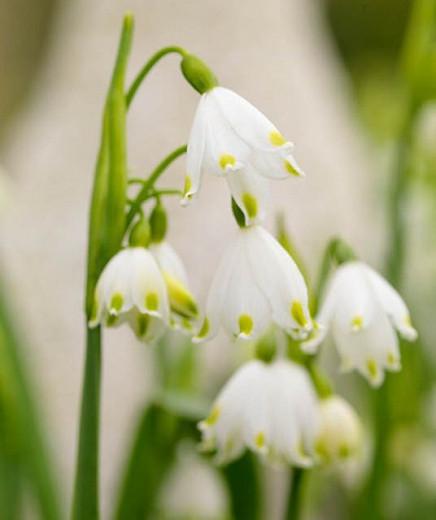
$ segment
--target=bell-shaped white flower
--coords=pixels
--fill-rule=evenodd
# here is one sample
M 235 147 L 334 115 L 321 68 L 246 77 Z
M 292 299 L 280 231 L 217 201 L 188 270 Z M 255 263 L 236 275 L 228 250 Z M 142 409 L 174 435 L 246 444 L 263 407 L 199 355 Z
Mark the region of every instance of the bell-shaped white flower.
M 228 462 L 237 457 L 248 448 L 268 458 L 271 462 L 280 463 L 284 462 L 302 466 L 311 466 L 314 449 L 314 445 L 319 426 L 319 411 L 317 397 L 307 372 L 300 366 L 290 361 L 280 360 L 270 363 L 254 360 L 245 364 L 234 374 L 221 391 L 213 406 L 209 417 L 200 423 L 199 427 L 202 432 L 203 448 L 207 450 L 217 450 L 217 460 L 222 463 Z
M 308 308 L 308 298 L 307 289 L 303 277 L 294 261 L 281 245 L 261 226 L 253 226 L 240 229 L 236 240 L 225 253 L 217 270 L 210 289 L 207 303 L 206 316 L 201 329 L 197 336 L 196 341 L 209 339 L 215 335 L 221 326 L 233 337 L 245 339 L 258 338 L 273 321 L 292 335 L 298 338 L 305 338 L 312 329 L 312 322 Z
M 150 251 L 142 247 L 130 247 L 120 251 L 108 262 L 100 276 L 96 288 L 94 306 L 89 326 L 94 327 L 100 324 L 114 326 L 126 321 L 131 325 L 139 338 L 149 341 L 156 339 L 163 331 L 169 317 L 169 306 L 166 285 L 158 265 Z
M 189 288 L 188 277 L 184 266 L 179 256 L 169 243 L 165 241 L 150 244 L 150 250 L 158 264 L 166 284 L 171 312 L 171 324 L 178 328 L 188 332 L 192 331 L 199 314 L 197 303 Z
M 188 201 L 198 192 L 204 172 L 227 176 L 233 196 L 244 213 L 251 212 L 250 220 L 259 219 L 259 210 L 262 204 L 262 194 L 266 187 L 255 180 L 256 176 L 275 179 L 284 179 L 290 175 L 303 176 L 302 172 L 291 153 L 293 146 L 262 113 L 247 101 L 229 89 L 217 86 L 202 95 L 195 117 L 188 144 L 187 161 L 187 172 L 185 181 L 184 200 Z
M 353 261 L 344 264 L 338 268 L 327 290 L 327 294 L 317 318 L 320 328 L 313 337 L 301 346 L 308 353 L 314 353 L 330 329 L 332 332 L 333 338 L 342 360 L 342 370 L 347 371 L 355 368 L 367 378 L 373 386 L 378 386 L 383 382 L 385 369 L 395 371 L 400 370 L 400 356 L 395 328 L 406 340 L 414 341 L 418 334 L 411 324 L 410 314 L 403 300 L 391 285 L 372 269 L 362 262 Z
M 359 417 L 349 403 L 337 395 L 334 395 L 321 400 L 320 405 L 320 411 L 321 415 L 320 426 L 315 445 L 316 453 L 323 463 L 332 463 L 345 460 L 357 454 L 362 445 L 362 426 Z

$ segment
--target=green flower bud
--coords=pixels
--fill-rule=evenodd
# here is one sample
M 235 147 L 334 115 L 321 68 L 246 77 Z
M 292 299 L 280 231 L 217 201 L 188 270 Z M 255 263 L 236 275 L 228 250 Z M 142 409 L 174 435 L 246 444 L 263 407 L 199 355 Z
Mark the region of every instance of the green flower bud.
M 231 200 L 231 206 L 234 217 L 238 225 L 242 228 L 246 227 L 246 223 L 244 214 L 237 204 L 233 198 Z
M 218 85 L 218 81 L 213 73 L 205 63 L 197 57 L 191 54 L 187 54 L 181 61 L 181 69 L 185 78 L 191 85 L 191 86 L 201 94 L 203 94 Z
M 151 237 L 151 233 L 149 221 L 142 217 L 139 221 L 135 223 L 130 233 L 129 240 L 129 245 L 132 247 L 148 247 Z
M 272 362 L 276 354 L 276 340 L 274 330 L 270 328 L 257 342 L 255 346 L 255 354 L 256 358 L 268 363 Z
M 150 216 L 151 236 L 151 241 L 156 243 L 163 241 L 166 235 L 167 229 L 167 215 L 165 210 L 162 204 L 158 202 L 152 211 Z

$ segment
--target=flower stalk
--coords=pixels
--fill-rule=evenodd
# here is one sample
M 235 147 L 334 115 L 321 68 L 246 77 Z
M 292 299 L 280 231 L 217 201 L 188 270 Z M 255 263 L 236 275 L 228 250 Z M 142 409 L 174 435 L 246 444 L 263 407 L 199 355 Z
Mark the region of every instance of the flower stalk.
M 100 404 L 101 362 L 101 328 L 90 329 L 88 325 L 94 305 L 94 294 L 97 280 L 104 266 L 111 256 L 120 248 L 125 228 L 125 214 L 127 175 L 126 156 L 124 78 L 133 34 L 133 17 L 128 13 L 124 19 L 116 62 L 105 105 L 101 143 L 96 165 L 90 213 L 88 254 L 88 267 L 86 283 L 86 299 L 85 310 L 87 325 L 86 353 L 83 384 L 77 462 L 72 511 L 72 520 L 99 519 L 99 426 Z

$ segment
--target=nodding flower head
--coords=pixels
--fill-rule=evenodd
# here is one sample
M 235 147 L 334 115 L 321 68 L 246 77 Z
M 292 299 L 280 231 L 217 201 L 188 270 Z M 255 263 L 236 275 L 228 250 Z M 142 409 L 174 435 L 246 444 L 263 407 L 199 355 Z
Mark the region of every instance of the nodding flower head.
M 233 196 L 244 213 L 248 223 L 261 221 L 264 211 L 265 178 L 282 179 L 292 176 L 303 176 L 302 172 L 292 155 L 292 145 L 262 113 L 247 101 L 229 89 L 216 86 L 202 96 L 196 112 L 188 144 L 187 161 L 187 172 L 185 182 L 184 201 L 188 202 L 198 192 L 204 172 L 226 177 Z
M 116 326 L 126 321 L 131 324 L 136 333 L 141 339 L 152 340 L 162 331 L 169 318 L 169 305 L 165 282 L 157 263 L 150 251 L 142 247 L 129 247 L 118 252 L 108 263 L 101 274 L 96 287 L 93 310 L 90 322 L 91 328 L 101 324 L 108 326 Z
M 319 411 L 317 398 L 311 382 L 305 370 L 301 366 L 289 361 L 279 360 L 269 364 L 256 360 L 245 364 L 231 377 L 218 396 L 208 417 L 198 425 L 202 433 L 202 445 L 205 450 L 217 450 L 217 462 L 226 463 L 236 458 L 247 448 L 253 450 L 274 463 L 287 463 L 302 466 L 311 466 L 313 458 L 315 441 L 319 426 Z
M 320 429 L 316 440 L 315 447 L 316 453 L 322 462 L 327 464 L 331 463 L 340 462 L 356 455 L 359 451 L 362 445 L 362 426 L 359 417 L 349 403 L 337 395 L 334 395 L 321 400 L 320 405 L 321 418 L 320 425 Z
M 393 287 L 375 271 L 362 262 L 352 261 L 344 264 L 337 269 L 329 286 L 317 320 L 321 326 L 302 347 L 306 352 L 315 352 L 327 334 L 331 330 L 333 338 L 342 360 L 342 368 L 345 372 L 354 368 L 367 378 L 373 386 L 380 386 L 384 379 L 384 370 L 400 371 L 400 356 L 395 329 L 406 339 L 413 342 L 418 335 L 412 325 L 409 312 L 403 300 Z
M 305 338 L 310 332 L 313 326 L 308 307 L 308 295 L 304 279 L 294 261 L 279 243 L 263 227 L 254 226 L 239 229 L 237 238 L 224 255 L 213 280 L 208 297 L 206 313 L 202 328 L 195 339 L 197 341 L 206 340 L 214 336 L 221 326 L 232 336 L 243 339 L 255 339 L 261 336 L 267 327 L 273 322 L 297 338 Z

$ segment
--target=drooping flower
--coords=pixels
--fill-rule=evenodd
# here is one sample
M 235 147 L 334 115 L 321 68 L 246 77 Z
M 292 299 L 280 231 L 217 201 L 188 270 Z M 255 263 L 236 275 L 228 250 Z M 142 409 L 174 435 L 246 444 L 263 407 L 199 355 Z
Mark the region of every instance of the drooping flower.
M 165 241 L 150 244 L 150 250 L 158 264 L 166 284 L 171 312 L 171 324 L 178 328 L 191 332 L 199 315 L 198 305 L 189 288 L 188 276 L 180 258 L 170 244 Z
M 203 94 L 196 112 L 188 144 L 187 161 L 187 172 L 185 180 L 184 201 L 187 202 L 198 192 L 204 172 L 227 177 L 233 196 L 249 221 L 254 222 L 261 220 L 263 197 L 266 188 L 262 180 L 266 178 L 275 179 L 284 179 L 290 175 L 303 176 L 302 172 L 291 153 L 293 146 L 262 113 L 247 101 L 229 89 L 217 86 Z
M 255 360 L 244 364 L 231 378 L 224 387 L 215 402 L 208 418 L 198 424 L 202 434 L 202 443 L 204 450 L 217 450 L 217 461 L 223 463 L 228 462 L 236 458 L 247 448 L 267 457 L 272 462 L 287 463 L 308 467 L 312 462 L 315 441 L 319 425 L 319 411 L 317 398 L 311 382 L 306 372 L 301 366 L 287 360 L 277 360 L 270 364 Z
M 306 337 L 313 327 L 308 308 L 308 295 L 304 279 L 294 261 L 281 245 L 264 229 L 258 225 L 240 229 L 238 237 L 225 253 L 217 270 L 210 289 L 207 303 L 206 316 L 196 341 L 209 339 L 215 335 L 221 326 L 232 336 L 244 339 L 254 339 L 259 337 L 271 323 L 275 323 L 295 337 L 300 338 Z
M 418 334 L 411 324 L 410 314 L 403 300 L 392 286 L 371 268 L 362 262 L 354 261 L 345 263 L 338 268 L 327 290 L 327 294 L 316 321 L 321 325 L 317 334 L 302 345 L 303 350 L 310 353 L 315 352 L 330 329 L 342 360 L 342 371 L 348 371 L 354 368 L 367 378 L 373 386 L 380 386 L 384 379 L 384 370 L 398 371 L 400 367 L 400 356 L 395 328 L 406 340 L 414 341 Z
M 350 404 L 339 396 L 335 395 L 321 400 L 320 405 L 320 411 L 321 415 L 320 426 L 315 445 L 316 453 L 323 463 L 332 463 L 345 460 L 357 454 L 361 447 L 362 443 L 362 428 L 360 420 L 358 416 Z
M 168 296 L 165 282 L 157 263 L 150 251 L 143 247 L 130 247 L 120 251 L 110 260 L 103 270 L 96 286 L 94 306 L 90 324 L 91 328 L 101 324 L 109 326 L 115 326 L 127 321 L 132 327 L 139 338 L 149 342 L 156 339 L 162 334 L 169 317 L 169 307 Z

